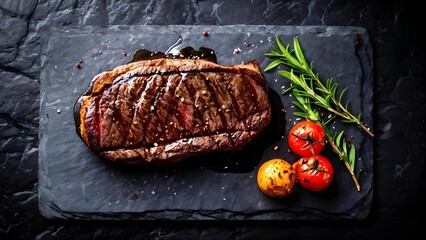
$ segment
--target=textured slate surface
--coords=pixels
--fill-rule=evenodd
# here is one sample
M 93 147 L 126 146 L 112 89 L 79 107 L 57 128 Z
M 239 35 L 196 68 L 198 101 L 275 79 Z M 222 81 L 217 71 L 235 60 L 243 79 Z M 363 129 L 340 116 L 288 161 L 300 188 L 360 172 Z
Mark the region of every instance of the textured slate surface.
M 361 112 L 368 126 L 372 126 L 372 53 L 367 32 L 363 28 L 351 27 L 300 27 L 235 25 L 231 26 L 117 26 L 106 28 L 87 27 L 83 29 L 55 29 L 49 32 L 50 40 L 43 45 L 41 59 L 39 181 L 39 205 L 41 213 L 47 218 L 84 219 L 261 219 L 267 220 L 318 219 L 364 219 L 370 211 L 373 191 L 373 155 L 372 140 L 353 128 L 347 128 L 347 134 L 353 136 L 359 151 L 356 172 L 362 191 L 357 192 L 343 164 L 330 152 L 323 153 L 332 160 L 336 175 L 333 184 L 325 192 L 313 193 L 300 188 L 287 199 L 271 199 L 262 194 L 257 187 L 256 180 L 257 167 L 265 160 L 275 157 L 284 158 L 293 163 L 297 157 L 287 152 L 287 143 L 278 135 L 285 135 L 296 120 L 292 115 L 291 98 L 280 94 L 282 87 L 288 87 L 288 81 L 273 73 L 265 74 L 271 88 L 271 99 L 281 98 L 282 103 L 273 101 L 275 109 L 279 109 L 281 104 L 286 108 L 285 126 L 273 123 L 273 130 L 266 133 L 261 142 L 254 144 L 253 152 L 258 158 L 251 158 L 248 164 L 238 167 L 230 161 L 222 159 L 197 159 L 173 168 L 137 168 L 117 167 L 94 156 L 76 134 L 72 112 L 75 101 L 88 86 L 92 77 L 98 73 L 125 63 L 131 59 L 132 52 L 139 48 L 164 51 L 178 39 L 177 33 L 182 34 L 184 42 L 181 46 L 204 47 L 215 49 L 220 64 L 235 64 L 255 59 L 264 67 L 271 61 L 263 56 L 273 46 L 275 34 L 279 34 L 283 43 L 290 43 L 293 36 L 298 36 L 307 58 L 314 62 L 315 69 L 324 77 L 331 77 L 351 90 L 347 96 L 351 101 L 351 107 L 356 113 Z M 238 47 L 242 50 L 238 55 L 232 52 Z M 80 69 L 74 67 L 79 61 L 83 61 Z M 210 33 L 207 38 L 202 35 L 203 30 Z M 282 117 L 277 110 L 275 119 Z M 341 128 L 341 124 L 335 124 L 336 130 Z M 281 148 L 277 151 L 273 150 L 274 145 Z

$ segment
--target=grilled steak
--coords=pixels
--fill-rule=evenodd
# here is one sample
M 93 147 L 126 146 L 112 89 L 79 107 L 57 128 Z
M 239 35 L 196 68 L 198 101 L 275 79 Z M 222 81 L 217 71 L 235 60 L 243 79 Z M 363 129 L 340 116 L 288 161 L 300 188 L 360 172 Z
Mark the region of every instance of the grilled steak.
M 268 87 L 256 61 L 234 66 L 224 66 L 204 60 L 180 59 L 169 59 L 163 58 L 135 62 L 120 66 L 110 71 L 104 72 L 93 78 L 89 91 L 82 95 L 75 105 L 75 115 L 78 134 L 90 148 L 104 158 L 122 163 L 140 164 L 149 162 L 170 163 L 199 154 L 217 151 L 231 151 L 240 149 L 257 137 L 269 125 L 271 118 L 271 109 L 268 97 Z

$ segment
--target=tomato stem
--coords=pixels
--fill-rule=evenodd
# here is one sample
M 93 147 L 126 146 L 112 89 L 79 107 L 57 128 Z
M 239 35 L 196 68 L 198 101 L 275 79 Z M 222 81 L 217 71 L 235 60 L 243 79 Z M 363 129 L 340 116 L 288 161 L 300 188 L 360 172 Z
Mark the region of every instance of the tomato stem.
M 327 173 L 327 174 L 332 175 L 332 174 L 325 170 L 321 169 L 318 167 L 319 163 L 319 161 L 314 157 L 315 158 L 314 165 L 311 167 L 307 169 L 301 171 L 304 172 L 305 172 L 313 170 L 318 172 L 322 172 Z
M 310 148 L 313 153 L 312 145 L 316 143 L 323 145 L 326 144 L 323 141 L 315 140 L 311 134 L 308 134 L 306 138 L 297 135 L 293 133 L 292 135 L 299 139 L 300 139 L 306 142 L 301 148 L 303 150 Z

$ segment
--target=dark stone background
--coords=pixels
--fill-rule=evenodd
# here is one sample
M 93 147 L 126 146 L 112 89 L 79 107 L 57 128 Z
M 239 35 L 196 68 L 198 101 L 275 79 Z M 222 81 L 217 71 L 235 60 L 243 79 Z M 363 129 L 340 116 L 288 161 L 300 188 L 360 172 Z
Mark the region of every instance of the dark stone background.
M 234 1 L 145 1 L 141 3 L 128 0 L 123 1 L 33 0 L 2 0 L 0 4 L 0 227 L 0 239 L 217 239 L 275 239 L 279 238 L 324 239 L 395 239 L 422 232 L 421 220 L 425 212 L 426 189 L 425 168 L 425 125 L 426 97 L 424 84 L 425 68 L 424 38 L 421 32 L 426 19 L 421 7 L 407 1 L 276 1 L 270 0 Z M 365 221 L 251 221 L 195 222 L 135 221 L 131 222 L 103 221 L 54 221 L 43 218 L 38 211 L 38 148 L 40 48 L 41 28 L 89 25 L 107 26 L 116 24 L 127 25 L 152 24 L 212 24 L 216 25 L 241 24 L 361 26 L 367 29 L 372 40 L 374 55 L 374 114 L 375 124 L 374 201 L 372 211 Z

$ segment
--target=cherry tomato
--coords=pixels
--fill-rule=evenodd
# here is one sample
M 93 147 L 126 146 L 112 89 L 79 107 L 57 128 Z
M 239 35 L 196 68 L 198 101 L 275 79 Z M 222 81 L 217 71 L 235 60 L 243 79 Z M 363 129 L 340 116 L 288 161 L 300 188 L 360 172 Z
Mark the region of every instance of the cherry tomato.
M 307 157 L 313 156 L 319 154 L 323 149 L 325 145 L 325 136 L 324 129 L 318 123 L 311 121 L 306 120 L 296 124 L 291 129 L 289 133 L 288 139 L 288 143 L 291 150 L 295 153 L 300 156 Z
M 327 158 L 321 155 L 318 155 L 310 157 L 304 157 L 295 162 L 292 166 L 296 173 L 299 182 L 301 186 L 308 190 L 313 191 L 321 191 L 327 188 L 333 180 L 334 172 L 333 166 Z
M 258 185 L 262 192 L 271 197 L 281 198 L 287 196 L 292 193 L 296 186 L 297 182 L 297 178 L 295 172 L 292 167 L 290 163 L 283 159 L 272 159 L 263 163 L 260 167 L 258 171 L 257 177 L 257 181 Z

